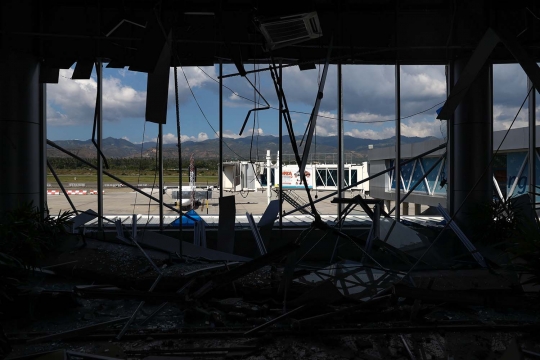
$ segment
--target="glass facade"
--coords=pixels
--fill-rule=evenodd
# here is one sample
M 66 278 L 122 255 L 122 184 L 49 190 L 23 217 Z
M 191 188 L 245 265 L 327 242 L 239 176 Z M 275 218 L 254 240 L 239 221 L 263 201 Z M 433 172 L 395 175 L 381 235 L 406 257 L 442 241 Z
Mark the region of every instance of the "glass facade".
M 529 173 L 528 157 L 526 151 L 519 152 L 510 152 L 496 155 L 492 165 L 493 171 L 493 176 L 505 200 L 517 196 L 528 193 L 529 189 L 528 179 Z M 431 157 L 415 161 L 402 166 L 401 173 L 401 177 L 403 192 L 409 191 L 422 177 L 437 162 L 438 158 Z M 446 179 L 446 167 L 445 160 L 439 164 L 427 175 L 426 179 L 419 184 L 413 192 L 429 195 L 445 195 L 447 190 L 447 185 L 440 186 L 442 179 Z M 540 157 L 537 152 L 535 160 L 536 162 L 536 183 L 540 187 Z M 395 190 L 396 186 L 395 171 L 389 172 L 390 190 Z M 394 160 L 390 160 L 387 165 L 390 167 L 394 166 Z M 540 193 L 540 188 L 532 189 L 535 193 Z M 536 202 L 540 202 L 540 195 L 536 195 Z
M 506 173 L 504 178 L 507 183 L 501 183 L 499 179 L 501 179 L 501 170 L 499 170 L 499 176 L 496 178 L 502 191 L 507 198 L 518 196 L 529 192 L 528 175 L 529 177 L 529 168 L 527 152 L 512 152 L 506 154 Z M 540 159 L 537 152 L 535 159 L 536 183 L 538 187 L 540 183 Z M 540 202 L 540 196 L 536 196 L 535 202 Z M 538 188 L 531 191 L 538 193 L 540 192 Z
M 415 185 L 431 168 L 440 158 L 425 158 L 402 165 L 401 170 L 401 183 L 402 191 L 405 192 L 410 191 Z M 445 177 L 445 161 L 443 160 L 437 165 L 435 167 L 419 185 L 417 185 L 413 192 L 429 195 L 446 195 L 447 185 L 440 186 L 441 179 Z M 395 190 L 396 186 L 395 170 L 389 173 L 391 183 L 390 188 L 391 190 Z M 394 166 L 394 160 L 390 160 L 389 165 L 390 167 Z

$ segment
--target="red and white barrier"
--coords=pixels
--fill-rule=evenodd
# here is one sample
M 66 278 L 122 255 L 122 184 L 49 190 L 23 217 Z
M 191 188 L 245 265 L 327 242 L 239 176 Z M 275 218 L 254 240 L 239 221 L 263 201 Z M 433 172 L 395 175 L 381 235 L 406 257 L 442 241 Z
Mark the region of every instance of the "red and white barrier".
M 92 190 L 88 191 L 84 190 L 67 190 L 67 194 L 70 195 L 97 195 L 98 193 L 98 191 L 96 190 Z M 60 195 L 62 191 L 58 190 L 47 190 L 47 195 Z M 103 194 L 105 194 L 105 191 L 103 191 Z
M 87 191 L 85 190 L 69 190 L 67 191 L 68 195 L 86 195 L 87 193 Z

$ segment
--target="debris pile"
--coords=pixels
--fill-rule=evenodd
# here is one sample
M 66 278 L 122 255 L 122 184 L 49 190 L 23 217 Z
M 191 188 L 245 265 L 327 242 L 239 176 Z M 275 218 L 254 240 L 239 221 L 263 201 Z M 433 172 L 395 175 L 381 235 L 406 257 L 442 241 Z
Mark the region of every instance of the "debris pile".
M 2 301 L 2 323 L 7 335 L 0 338 L 1 348 L 12 359 L 62 358 L 79 359 L 190 359 L 239 358 L 255 360 L 300 359 L 474 359 L 533 358 L 540 353 L 537 335 L 540 328 L 540 313 L 537 290 L 525 291 L 514 271 L 495 265 L 485 269 L 472 257 L 458 256 L 461 266 L 443 270 L 434 265 L 442 255 L 436 247 L 431 257 L 418 255 L 433 244 L 418 225 L 414 230 L 399 224 L 390 224 L 388 218 L 382 218 L 363 238 L 342 233 L 337 242 L 352 243 L 364 261 L 344 259 L 340 250 L 331 255 L 335 259 L 331 264 L 309 261 L 308 253 L 320 242 L 310 242 L 309 235 L 316 227 L 306 229 L 295 239 L 278 246 L 266 243 L 267 253 L 248 258 L 187 243 L 180 248 L 178 241 L 168 236 L 148 232 L 130 237 L 118 232 L 117 239 L 100 240 L 87 234 L 85 246 L 74 245 L 44 260 L 43 267 L 28 272 L 16 282 L 3 288 L 9 301 Z M 335 233 L 336 229 L 324 226 L 325 230 L 318 240 Z

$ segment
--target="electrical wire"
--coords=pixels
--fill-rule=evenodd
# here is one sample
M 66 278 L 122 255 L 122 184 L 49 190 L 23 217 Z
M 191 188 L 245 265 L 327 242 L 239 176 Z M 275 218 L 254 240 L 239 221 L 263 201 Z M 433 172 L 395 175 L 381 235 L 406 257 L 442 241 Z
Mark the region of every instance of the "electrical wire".
M 210 127 L 216 135 L 217 136 L 219 135 L 218 134 L 214 127 L 212 126 L 204 112 L 193 91 L 191 87 L 188 79 L 184 70 L 182 66 L 180 66 L 180 70 L 181 69 L 187 85 L 190 91 L 192 96 L 205 120 Z M 246 160 L 245 158 L 241 156 L 237 153 L 223 140 L 223 144 L 225 144 L 228 149 L 233 153 L 240 159 L 242 160 Z
M 398 119 L 394 119 L 374 120 L 364 121 L 348 119 L 343 119 L 344 122 L 357 123 L 362 124 L 383 123 L 390 122 L 394 122 Z M 444 103 L 449 99 L 445 99 L 424 110 L 405 116 L 401 117 L 400 120 L 406 119 L 422 114 L 431 110 Z M 222 86 L 231 92 L 231 93 L 240 98 L 251 102 L 255 102 L 253 100 L 243 96 L 238 93 L 229 87 L 223 84 Z M 207 73 L 202 68 L 198 67 L 205 75 L 218 84 L 219 84 L 219 81 Z M 337 121 L 339 119 L 337 117 L 327 116 L 318 114 L 318 117 Z M 307 115 L 311 115 L 311 113 L 300 111 L 290 110 L 289 108 L 289 112 L 299 114 Z M 270 110 L 271 109 L 279 111 L 279 109 L 275 107 L 270 106 Z

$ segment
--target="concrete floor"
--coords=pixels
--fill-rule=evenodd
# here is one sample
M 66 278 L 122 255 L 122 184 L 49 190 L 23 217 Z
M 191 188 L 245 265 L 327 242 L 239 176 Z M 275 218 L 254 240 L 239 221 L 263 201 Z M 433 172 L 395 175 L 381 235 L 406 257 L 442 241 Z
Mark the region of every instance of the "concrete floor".
M 148 214 L 155 215 L 159 214 L 159 210 L 158 203 L 144 196 L 129 189 L 123 188 L 116 188 L 112 189 L 106 189 L 104 195 L 104 213 L 117 215 L 124 214 Z M 265 211 L 268 201 L 266 192 L 258 192 L 240 193 L 224 192 L 224 196 L 235 196 L 237 214 L 244 215 L 246 211 L 256 215 L 260 215 Z M 75 206 L 78 210 L 97 209 L 97 195 L 71 195 L 70 197 Z M 68 202 L 62 193 L 58 195 L 48 195 L 47 198 L 49 208 L 52 214 L 71 209 Z M 206 198 L 196 210 L 201 214 L 206 214 L 215 215 L 219 214 L 219 192 L 214 190 L 213 197 L 208 200 L 208 207 Z M 318 212 L 322 214 L 337 214 L 337 204 L 330 204 L 333 197 L 316 204 Z M 174 199 L 165 193 L 164 198 L 164 203 L 174 206 Z M 284 211 L 288 211 L 293 210 L 293 207 L 284 201 L 283 208 Z M 302 191 L 297 191 L 297 193 L 307 204 L 307 195 Z M 175 212 L 165 207 L 164 212 L 165 215 L 174 215 Z M 318 197 L 329 194 L 329 192 L 319 192 Z M 277 200 L 277 194 L 272 193 L 271 200 Z M 159 193 L 155 189 L 152 195 L 157 198 Z M 347 197 L 352 197 L 357 193 L 347 193 Z M 315 197 L 315 193 L 311 194 Z
M 145 214 L 158 215 L 159 211 L 158 203 L 128 188 L 114 188 L 104 190 L 104 214 L 109 215 Z M 224 196 L 235 196 L 236 210 L 236 215 L 243 215 L 247 212 L 257 215 L 262 215 L 266 209 L 268 201 L 266 192 L 233 193 L 224 191 Z M 97 195 L 71 195 L 70 198 L 78 210 L 86 210 L 91 209 L 97 212 Z M 68 202 L 62 193 L 58 195 L 48 195 L 47 199 L 50 212 L 55 215 L 59 212 L 71 209 Z M 213 191 L 213 198 L 208 200 L 208 207 L 205 199 L 201 204 L 196 210 L 200 214 L 219 215 L 219 191 Z M 337 205 L 330 202 L 335 197 L 331 197 L 316 204 L 316 209 L 322 215 L 337 215 Z M 331 192 L 311 192 L 315 201 Z M 174 206 L 174 201 L 169 195 L 164 194 L 164 203 Z M 293 190 L 307 204 L 307 197 L 304 191 Z M 293 210 L 293 206 L 284 201 L 283 210 L 287 212 Z M 163 215 L 175 215 L 175 212 L 165 207 Z M 351 214 L 362 214 L 365 213 L 358 206 Z M 414 215 L 414 204 L 409 204 L 409 214 Z M 345 197 L 352 197 L 358 194 L 357 192 L 347 192 Z M 157 198 L 159 193 L 155 189 L 152 195 Z M 277 194 L 272 193 L 272 200 L 277 199 Z M 422 211 L 426 210 L 428 206 L 422 206 Z M 146 190 L 150 193 L 150 189 Z

